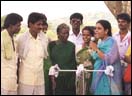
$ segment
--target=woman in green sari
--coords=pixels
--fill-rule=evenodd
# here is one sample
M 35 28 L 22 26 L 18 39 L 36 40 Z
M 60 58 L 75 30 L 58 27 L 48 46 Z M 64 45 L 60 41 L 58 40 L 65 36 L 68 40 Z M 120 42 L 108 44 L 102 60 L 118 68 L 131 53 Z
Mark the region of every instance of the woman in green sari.
M 89 51 L 90 50 L 89 47 L 89 43 L 91 39 L 91 37 L 95 36 L 94 35 L 94 31 L 95 27 L 93 26 L 85 26 L 82 30 L 83 42 L 82 49 L 79 51 L 78 52 L 76 55 L 77 64 L 83 64 L 86 69 L 91 69 L 93 68 L 92 63 L 93 65 L 93 61 Z M 84 75 L 84 81 L 85 79 L 84 84 L 83 86 L 83 74 L 82 72 L 81 76 L 76 78 L 76 94 L 79 95 L 86 95 L 90 94 L 89 89 L 89 88 L 91 81 L 91 76 L 92 74 L 88 72 L 85 72 Z
M 58 65 L 60 69 L 75 70 L 77 65 L 76 66 L 75 51 L 75 46 L 72 42 L 68 41 L 67 40 L 67 39 L 69 35 L 69 26 L 63 23 L 64 24 L 60 24 L 57 28 L 57 31 L 58 39 L 59 40 L 50 42 L 48 48 L 49 46 L 49 55 L 52 62 L 52 65 L 58 64 Z M 53 95 L 76 95 L 75 78 L 75 72 L 59 72 L 59 74 L 57 78 L 56 77 L 52 75 L 51 77 L 50 75 L 51 79 L 51 85 L 53 93 Z

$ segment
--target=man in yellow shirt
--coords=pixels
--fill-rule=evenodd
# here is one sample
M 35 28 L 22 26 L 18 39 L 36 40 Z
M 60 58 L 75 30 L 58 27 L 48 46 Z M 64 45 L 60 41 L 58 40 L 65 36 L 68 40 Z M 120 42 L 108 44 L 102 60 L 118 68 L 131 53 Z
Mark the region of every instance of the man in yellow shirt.
M 16 75 L 17 69 L 17 61 L 16 48 L 16 44 L 14 40 L 14 34 L 19 32 L 20 31 L 21 21 L 24 19 L 21 16 L 15 13 L 11 13 L 7 15 L 4 22 L 4 27 L 2 28 L 4 28 L 1 33 L 1 95 L 17 95 L 17 73 Z

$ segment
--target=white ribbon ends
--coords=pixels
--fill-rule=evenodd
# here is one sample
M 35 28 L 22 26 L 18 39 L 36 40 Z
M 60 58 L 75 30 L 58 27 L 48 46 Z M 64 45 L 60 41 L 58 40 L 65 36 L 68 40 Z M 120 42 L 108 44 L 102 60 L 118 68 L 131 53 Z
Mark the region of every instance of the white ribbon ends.
M 114 76 L 113 71 L 114 71 L 114 67 L 110 65 L 106 67 L 105 71 L 104 71 L 106 75 L 108 75 L 112 77 Z
M 49 75 L 52 75 L 56 77 L 57 78 L 58 77 L 60 68 L 59 68 L 58 64 L 54 64 L 56 65 L 50 67 L 49 71 Z
M 76 72 L 76 76 L 79 77 L 80 77 L 82 72 L 84 71 L 84 67 L 83 64 L 80 64 L 77 68 Z

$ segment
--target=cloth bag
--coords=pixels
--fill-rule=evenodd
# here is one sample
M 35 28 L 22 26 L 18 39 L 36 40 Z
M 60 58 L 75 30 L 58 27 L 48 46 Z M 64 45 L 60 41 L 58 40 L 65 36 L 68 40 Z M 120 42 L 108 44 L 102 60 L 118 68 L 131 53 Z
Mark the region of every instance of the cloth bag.
M 131 82 L 131 64 L 128 64 L 128 65 L 125 70 L 124 72 L 124 76 L 123 77 L 124 81 L 128 83 Z

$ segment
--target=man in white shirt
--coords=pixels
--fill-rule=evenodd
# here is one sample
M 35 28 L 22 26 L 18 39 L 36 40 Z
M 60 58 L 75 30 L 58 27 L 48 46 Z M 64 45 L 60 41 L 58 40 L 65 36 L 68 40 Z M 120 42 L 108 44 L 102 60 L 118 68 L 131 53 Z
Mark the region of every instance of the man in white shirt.
M 77 51 L 78 50 L 82 47 L 83 40 L 82 38 L 82 34 L 80 28 L 80 27 L 83 22 L 83 17 L 81 13 L 73 13 L 70 17 L 70 23 L 72 27 L 72 31 L 71 29 L 68 40 L 74 43 L 76 47 L 76 53 Z
M 42 14 L 40 13 L 34 12 L 30 14 L 28 18 L 28 23 L 29 31 L 24 33 L 19 37 L 17 42 L 18 44 L 17 48 L 19 57 L 21 61 L 19 67 L 19 77 L 18 94 L 21 95 L 45 95 L 45 83 L 44 76 L 43 63 L 43 59 L 46 58 L 47 58 L 48 54 L 47 50 L 48 40 L 43 32 L 41 32 L 43 26 L 43 22 L 44 18 Z
M 119 29 L 120 29 L 119 32 L 115 33 L 113 36 L 117 42 L 119 50 L 120 55 L 120 59 L 123 60 L 124 58 L 124 56 L 127 50 L 129 45 L 130 45 L 131 37 L 131 32 L 129 30 L 130 23 L 131 19 L 130 21 L 130 16 L 126 13 L 122 13 L 118 15 L 117 14 L 117 18 Z
M 119 28 L 119 32 L 115 33 L 113 36 L 117 42 L 117 43 L 119 50 L 120 58 L 122 62 L 123 59 L 123 62 L 125 58 L 125 54 L 131 42 L 131 32 L 129 31 L 130 21 L 131 21 L 130 16 L 126 13 L 120 13 L 122 14 L 118 14 L 117 17 L 118 24 Z M 123 89 L 125 94 L 127 95 L 127 92 L 125 92 L 128 85 L 123 81 Z M 124 70 L 126 67 L 127 66 L 126 63 L 122 63 L 122 73 L 123 71 L 122 77 L 124 73 Z

